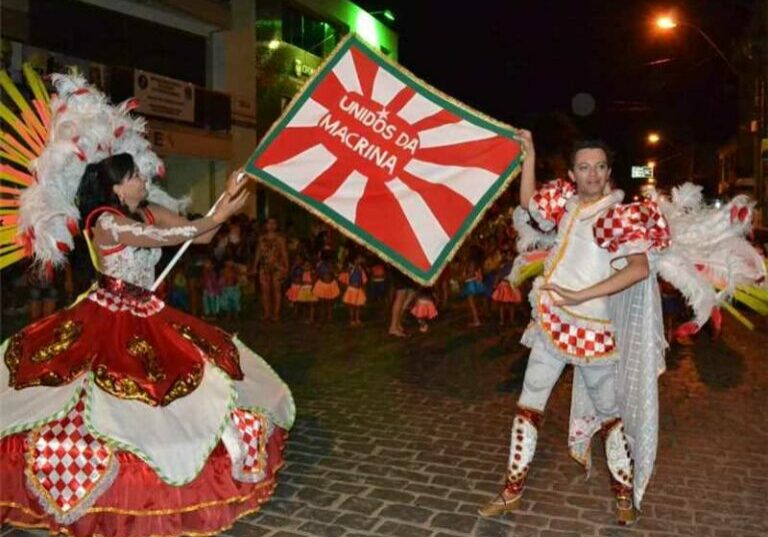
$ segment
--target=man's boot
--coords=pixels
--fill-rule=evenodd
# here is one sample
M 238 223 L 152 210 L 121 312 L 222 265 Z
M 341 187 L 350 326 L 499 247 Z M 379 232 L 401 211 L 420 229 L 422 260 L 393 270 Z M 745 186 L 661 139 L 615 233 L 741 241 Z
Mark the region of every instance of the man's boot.
M 478 511 L 483 517 L 495 517 L 516 510 L 520 504 L 529 467 L 535 453 L 538 431 L 543 419 L 542 414 L 530 409 L 518 408 L 513 424 L 510 447 L 510 451 L 506 482 L 501 492 L 490 502 L 481 507 Z
M 611 478 L 611 484 L 616 500 L 616 510 L 619 525 L 630 525 L 638 519 L 638 513 L 634 506 L 633 495 L 633 470 L 634 464 L 631 456 L 627 439 L 624 433 L 624 427 L 621 418 L 614 418 L 604 423 L 601 429 L 601 433 L 604 439 L 607 462 Z

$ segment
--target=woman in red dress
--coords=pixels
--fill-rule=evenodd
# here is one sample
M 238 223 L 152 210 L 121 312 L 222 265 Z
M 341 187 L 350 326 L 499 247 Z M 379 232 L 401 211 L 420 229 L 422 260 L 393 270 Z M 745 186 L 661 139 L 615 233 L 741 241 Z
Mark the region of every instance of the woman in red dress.
M 73 305 L 24 328 L 0 346 L 6 365 L 0 371 L 0 522 L 79 537 L 137 537 L 215 534 L 231 526 L 236 519 L 258 509 L 272 494 L 287 432 L 293 422 L 295 410 L 290 390 L 264 360 L 231 335 L 167 305 L 150 290 L 162 248 L 190 241 L 207 243 L 222 223 L 243 206 L 248 194 L 231 177 L 227 193 L 211 217 L 190 221 L 158 205 L 147 203 L 147 184 L 129 153 L 121 153 L 87 166 L 76 196 L 98 277 L 91 289 Z

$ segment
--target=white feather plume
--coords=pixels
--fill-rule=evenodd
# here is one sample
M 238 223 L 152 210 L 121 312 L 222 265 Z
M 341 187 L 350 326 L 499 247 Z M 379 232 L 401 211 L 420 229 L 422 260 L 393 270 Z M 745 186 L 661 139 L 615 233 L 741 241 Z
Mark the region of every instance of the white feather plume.
M 29 164 L 38 182 L 22 193 L 19 214 L 19 233 L 31 242 L 36 262 L 43 266 L 59 266 L 66 262 L 66 251 L 73 247 L 72 232 L 76 232 L 78 219 L 85 217 L 76 209 L 75 198 L 87 164 L 97 162 L 111 155 L 125 152 L 132 155 L 142 176 L 147 179 L 150 200 L 178 212 L 186 207 L 188 200 L 173 198 L 152 182 L 153 178 L 164 175 L 164 164 L 151 149 L 151 145 L 144 136 L 146 125 L 144 118 L 130 116 L 130 112 L 138 105 L 134 98 L 116 106 L 111 104 L 103 93 L 91 85 L 79 74 L 72 72 L 68 74 L 53 74 L 52 79 L 56 91 L 51 100 L 51 120 L 47 143 L 39 156 Z
M 517 234 L 517 240 L 516 244 L 518 252 L 522 253 L 538 249 L 548 249 L 553 246 L 556 238 L 556 231 L 545 233 L 535 228 L 531 224 L 531 217 L 529 211 L 518 205 L 513 212 L 513 224 Z
M 740 194 L 721 207 L 710 206 L 703 203 L 701 186 L 686 183 L 673 189 L 671 200 L 660 200 L 659 205 L 669 225 L 671 237 L 669 248 L 659 253 L 656 263 L 661 276 L 680 291 L 694 311 L 696 324 L 703 326 L 709 318 L 712 308 L 722 300 L 728 300 L 738 286 L 764 281 L 766 275 L 763 259 L 744 237 L 750 231 L 755 202 Z

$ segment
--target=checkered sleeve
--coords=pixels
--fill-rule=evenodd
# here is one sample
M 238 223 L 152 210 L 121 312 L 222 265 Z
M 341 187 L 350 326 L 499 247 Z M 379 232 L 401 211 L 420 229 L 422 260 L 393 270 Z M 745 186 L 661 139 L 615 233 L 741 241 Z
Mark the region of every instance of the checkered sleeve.
M 567 200 L 575 194 L 575 187 L 571 182 L 561 179 L 557 179 L 548 183 L 538 190 L 535 193 L 531 198 L 528 209 L 531 215 L 542 231 L 549 231 L 556 227 L 564 214 Z
M 652 250 L 661 250 L 669 246 L 670 236 L 668 224 L 657 205 L 649 200 L 648 201 L 616 206 L 608 210 L 597 219 L 593 227 L 594 238 L 599 246 L 615 254 L 614 259 L 638 253 L 646 253 Z

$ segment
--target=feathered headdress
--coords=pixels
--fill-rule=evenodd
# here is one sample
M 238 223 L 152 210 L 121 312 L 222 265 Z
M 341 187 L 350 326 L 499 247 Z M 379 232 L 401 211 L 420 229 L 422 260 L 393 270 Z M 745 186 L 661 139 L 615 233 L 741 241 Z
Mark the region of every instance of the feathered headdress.
M 0 72 L 0 84 L 16 105 L 19 115 L 0 103 L 3 131 L 0 137 L 0 180 L 11 185 L 0 185 L 0 269 L 28 256 L 33 256 L 37 264 L 50 270 L 66 262 L 66 255 L 74 246 L 73 237 L 79 232 L 78 221 L 87 215 L 80 215 L 76 205 L 76 194 L 87 165 L 119 153 L 131 154 L 142 176 L 146 178 L 150 200 L 178 212 L 187 201 L 174 199 L 152 182 L 152 178 L 163 176 L 165 171 L 162 161 L 151 149 L 150 143 L 144 136 L 146 127 L 144 118 L 132 116 L 130 112 L 138 106 L 137 99 L 130 99 L 118 105 L 112 105 L 104 94 L 75 72 L 51 75 L 55 92 L 50 98 L 42 81 L 34 70 L 26 64 L 22 70 L 35 98 L 28 104 L 5 71 Z

